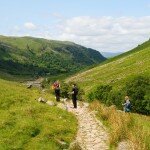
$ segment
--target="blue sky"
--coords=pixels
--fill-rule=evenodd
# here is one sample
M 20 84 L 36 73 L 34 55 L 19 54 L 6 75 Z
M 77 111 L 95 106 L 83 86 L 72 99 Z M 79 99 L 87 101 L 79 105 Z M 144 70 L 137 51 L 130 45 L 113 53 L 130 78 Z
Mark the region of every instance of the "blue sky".
M 146 40 L 150 37 L 150 0 L 77 0 L 75 1 L 67 0 L 15 0 L 0 0 L 0 35 L 24 36 L 28 35 L 31 36 L 42 37 L 50 39 L 63 40 L 69 40 L 88 47 L 94 48 L 100 51 L 109 51 L 113 52 L 122 51 L 126 51 L 140 43 Z

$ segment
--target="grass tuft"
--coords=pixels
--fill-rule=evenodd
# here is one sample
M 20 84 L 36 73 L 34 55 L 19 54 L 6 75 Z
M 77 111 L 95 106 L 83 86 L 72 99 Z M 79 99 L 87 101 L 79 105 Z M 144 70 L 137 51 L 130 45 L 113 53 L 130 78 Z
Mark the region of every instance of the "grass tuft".
M 150 117 L 146 116 L 138 115 L 139 114 L 126 113 L 117 110 L 115 106 L 107 107 L 97 101 L 91 102 L 90 109 L 95 110 L 97 111 L 97 115 L 99 119 L 101 119 L 108 128 L 110 133 L 110 137 L 109 139 L 110 145 L 111 147 L 115 147 L 117 146 L 119 142 L 126 140 L 129 141 L 127 140 L 131 141 L 132 145 L 133 148 L 137 150 L 149 150 L 150 148 L 150 142 L 149 144 L 150 138 L 149 125 L 150 121 Z

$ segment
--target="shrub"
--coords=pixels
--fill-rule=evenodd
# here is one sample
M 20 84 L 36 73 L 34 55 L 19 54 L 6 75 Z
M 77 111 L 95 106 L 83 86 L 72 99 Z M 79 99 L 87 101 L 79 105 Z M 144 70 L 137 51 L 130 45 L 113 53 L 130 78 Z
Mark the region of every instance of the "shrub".
M 126 84 L 126 90 L 127 96 L 128 94 L 131 98 L 133 107 L 133 111 L 144 114 L 149 114 L 150 112 L 150 93 L 149 95 L 150 88 L 150 79 L 147 77 L 142 76 L 138 76 L 134 78 L 129 80 Z
M 109 106 L 111 105 L 115 105 L 120 109 L 122 109 L 122 100 L 124 99 L 124 95 L 125 95 L 123 90 L 120 91 L 116 89 L 114 89 L 110 91 L 108 96 L 107 103 L 105 103 Z
M 66 83 L 62 82 L 61 85 L 61 97 L 66 98 L 71 98 L 71 95 L 69 94 L 68 93 L 72 91 L 72 84 L 74 83 L 69 82 L 71 83 Z M 83 100 L 83 95 L 85 94 L 83 89 L 77 85 L 78 89 L 78 100 Z
M 88 100 L 89 102 L 93 102 L 95 98 L 94 92 L 90 92 L 88 95 Z
M 99 86 L 88 95 L 89 102 L 93 101 L 95 99 L 100 101 L 108 106 L 112 105 L 116 105 L 118 107 L 116 108 L 122 109 L 122 103 L 124 99 L 125 95 L 127 95 L 131 98 L 132 110 L 134 112 L 145 114 L 150 114 L 150 93 L 149 95 L 150 87 L 150 80 L 148 77 L 142 76 L 137 76 L 135 77 L 127 80 L 127 81 L 125 85 L 122 89 L 116 89 L 111 87 L 113 86 L 109 85 L 101 85 Z
M 88 95 L 89 100 L 91 101 L 95 99 L 99 100 L 104 103 L 106 104 L 109 94 L 109 93 L 112 89 L 112 86 L 108 85 L 101 85 L 99 86 L 92 92 Z
M 79 90 L 78 94 L 77 99 L 81 101 L 85 100 L 83 98 L 83 97 L 85 94 L 84 90 L 80 87 L 78 87 L 78 92 Z
M 65 98 L 69 98 L 69 94 L 68 93 L 70 92 L 71 88 L 69 84 L 62 82 L 61 85 L 61 97 Z

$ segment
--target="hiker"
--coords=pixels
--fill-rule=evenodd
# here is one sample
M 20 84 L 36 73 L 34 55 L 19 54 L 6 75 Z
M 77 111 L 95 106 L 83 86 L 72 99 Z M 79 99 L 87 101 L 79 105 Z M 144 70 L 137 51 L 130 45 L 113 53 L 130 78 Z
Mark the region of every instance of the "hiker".
M 71 95 L 72 93 L 72 103 L 73 101 L 74 108 L 77 108 L 77 101 L 78 89 L 76 85 L 77 84 L 73 84 L 72 90 Z
M 53 88 L 55 93 L 56 101 L 59 102 L 60 100 L 60 86 L 59 81 L 55 81 L 53 85 Z
M 124 112 L 130 112 L 131 110 L 131 104 L 130 100 L 128 96 L 125 96 L 125 103 L 121 105 L 125 106 L 124 107 Z

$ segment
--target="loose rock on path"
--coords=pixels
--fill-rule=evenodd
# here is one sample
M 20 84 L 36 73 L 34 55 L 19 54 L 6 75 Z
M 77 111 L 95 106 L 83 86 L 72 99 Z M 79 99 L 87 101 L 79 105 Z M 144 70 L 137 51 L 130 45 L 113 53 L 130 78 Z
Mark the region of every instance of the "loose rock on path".
M 108 150 L 109 148 L 108 143 L 107 145 L 108 139 L 108 134 L 102 123 L 98 120 L 97 120 L 95 115 L 94 113 L 89 111 L 88 109 L 88 105 L 87 103 L 83 103 L 82 106 L 78 106 L 78 108 L 76 109 L 73 108 L 71 102 L 66 102 L 66 105 L 69 112 L 71 112 L 77 116 L 79 126 L 78 127 L 78 131 L 76 139 L 77 143 L 79 143 L 79 144 L 82 149 L 83 150 Z

